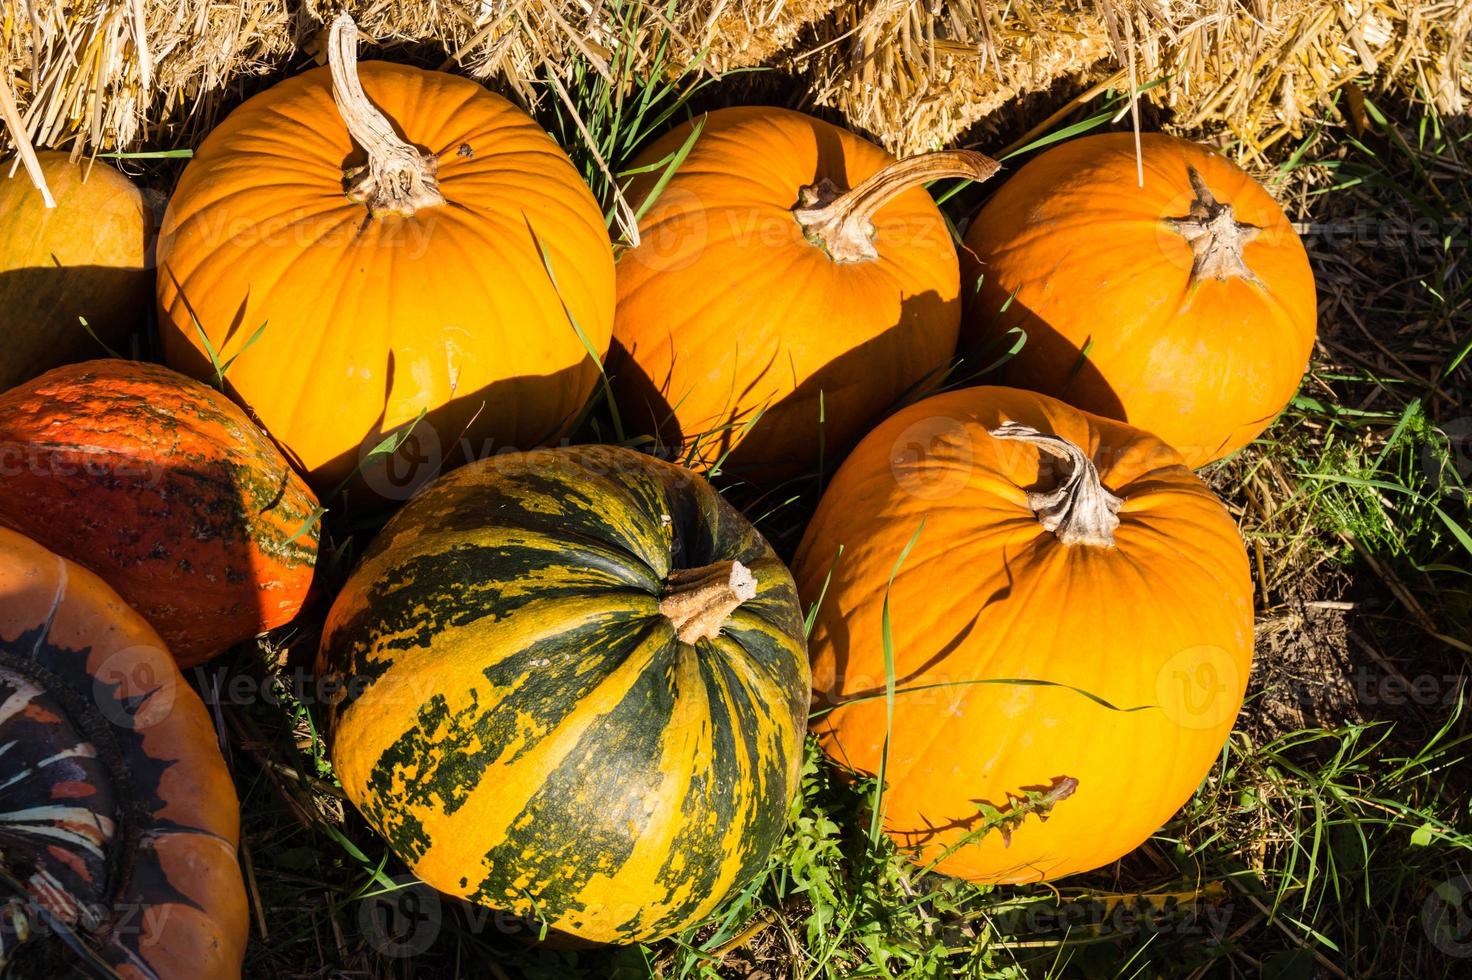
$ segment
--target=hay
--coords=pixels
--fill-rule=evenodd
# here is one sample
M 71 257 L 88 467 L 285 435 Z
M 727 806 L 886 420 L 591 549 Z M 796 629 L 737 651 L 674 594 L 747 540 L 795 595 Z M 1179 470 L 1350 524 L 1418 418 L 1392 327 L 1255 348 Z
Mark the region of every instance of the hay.
M 696 63 L 717 72 L 767 61 L 793 42 L 801 28 L 834 9 L 839 0 L 706 0 L 672 3 L 649 0 L 212 0 L 14 0 L 0 12 L 0 87 L 8 80 L 23 113 L 30 141 L 39 147 L 97 151 L 187 145 L 216 123 L 238 81 L 320 61 L 323 25 L 343 8 L 352 13 L 364 36 L 384 48 L 421 44 L 417 59 L 444 70 L 505 83 L 524 103 L 533 104 L 545 93 L 533 82 L 544 67 L 564 65 L 576 54 L 604 73 L 617 52 L 636 74 L 659 61 L 678 70 Z M 7 126 L 0 151 L 17 145 Z
M 910 153 L 945 145 L 1016 98 L 1060 87 L 1076 89 L 1113 75 L 1128 91 L 1154 79 L 1166 79 L 1146 96 L 1172 111 L 1175 123 L 1187 130 L 1221 123 L 1257 152 L 1302 128 L 1322 107 L 1327 96 L 1357 76 L 1372 75 L 1380 85 L 1416 92 L 1446 114 L 1463 114 L 1472 100 L 1472 75 L 1467 66 L 1472 7 L 1463 0 L 1094 0 L 1087 2 L 953 0 L 934 4 L 905 0 L 858 0 L 820 24 L 812 53 L 796 55 L 793 63 L 810 78 L 817 102 L 837 108 L 896 152 Z
M 1418 92 L 1446 113 L 1464 113 L 1472 102 L 1472 73 L 1466 66 L 1472 9 L 1464 0 L 781 0 L 107 0 L 10 0 L 0 14 L 0 86 L 13 92 L 34 146 L 88 151 L 189 145 L 214 124 L 244 80 L 303 67 L 319 56 L 321 23 L 343 8 L 382 46 L 413 45 L 416 60 L 477 78 L 499 80 L 529 105 L 545 95 L 538 73 L 566 65 L 575 54 L 602 72 L 617 55 L 637 71 L 690 66 L 718 73 L 749 65 L 778 62 L 806 78 L 814 102 L 832 107 L 900 153 L 943 145 L 1020 97 L 1114 80 L 1170 78 L 1149 93 L 1188 128 L 1223 122 L 1250 147 L 1264 147 L 1301 128 L 1329 93 L 1361 73 Z M 0 150 L 17 145 L 8 126 Z M 667 39 L 662 58 L 655 39 Z
M 17 0 L 0 16 L 0 83 L 9 82 L 22 109 L 29 138 L 38 147 L 61 148 L 74 145 L 98 149 L 129 148 L 156 139 L 172 125 L 191 124 L 196 128 L 212 125 L 220 91 L 237 76 L 270 70 L 293 50 L 294 31 L 286 0 L 248 0 L 239 4 L 215 0 L 77 0 L 63 4 L 38 0 Z M 13 146 L 13 134 L 6 132 L 6 143 Z

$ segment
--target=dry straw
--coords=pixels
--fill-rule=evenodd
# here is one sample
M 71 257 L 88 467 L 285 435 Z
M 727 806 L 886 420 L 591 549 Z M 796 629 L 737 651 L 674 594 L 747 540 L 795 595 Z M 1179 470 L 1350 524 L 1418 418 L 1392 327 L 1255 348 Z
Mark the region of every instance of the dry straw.
M 898 152 L 914 152 L 945 144 L 1021 97 L 1076 91 L 1103 80 L 1128 91 L 1161 79 L 1147 97 L 1171 109 L 1175 123 L 1188 130 L 1221 124 L 1241 139 L 1247 152 L 1260 151 L 1301 128 L 1322 109 L 1325 97 L 1357 76 L 1372 76 L 1380 86 L 1414 93 L 1447 115 L 1463 115 L 1472 103 L 1472 67 L 1468 67 L 1472 6 L 1465 0 L 1027 0 L 862 0 L 848 4 L 818 26 L 812 54 L 797 56 L 820 104 L 833 106 Z
M 23 118 L 26 142 L 83 151 L 188 146 L 216 120 L 243 81 L 262 74 L 296 70 L 319 59 L 321 25 L 342 8 L 353 14 L 364 34 L 383 45 L 414 44 L 416 59 L 476 78 L 498 78 L 528 103 L 546 94 L 533 80 L 580 54 L 597 69 L 608 64 L 634 28 L 635 65 L 653 65 L 654 38 L 667 35 L 672 62 L 718 72 L 754 64 L 777 64 L 806 78 L 814 102 L 833 106 L 898 152 L 943 146 L 1021 96 L 1076 91 L 1105 80 L 1122 86 L 1166 77 L 1152 92 L 1187 128 L 1222 122 L 1252 147 L 1264 147 L 1299 129 L 1328 93 L 1362 73 L 1415 92 L 1447 113 L 1463 113 L 1472 102 L 1467 58 L 1472 6 L 1463 0 L 773 0 L 357 0 L 9 0 L 0 11 L 0 104 L 10 93 Z M 14 127 L 7 124 L 2 148 L 16 146 Z

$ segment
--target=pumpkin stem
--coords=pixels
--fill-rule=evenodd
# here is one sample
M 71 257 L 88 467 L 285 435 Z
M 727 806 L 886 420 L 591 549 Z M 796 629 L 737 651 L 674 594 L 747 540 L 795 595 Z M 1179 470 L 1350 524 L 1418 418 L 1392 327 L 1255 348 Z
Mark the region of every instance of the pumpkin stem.
M 1119 526 L 1118 511 L 1123 501 L 1103 487 L 1096 466 L 1077 445 L 1055 435 L 1049 435 L 1022 423 L 1008 422 L 988 433 L 995 438 L 1026 442 L 1051 455 L 1064 460 L 1069 464 L 1069 473 L 1060 485 L 1049 491 L 1027 491 L 1028 504 L 1045 529 L 1054 533 L 1064 545 L 1082 544 L 1101 547 L 1114 547 L 1113 531 Z
M 999 169 L 1000 163 L 978 152 L 967 150 L 951 150 L 924 154 L 894 163 L 880 170 L 844 193 L 827 177 L 800 189 L 798 201 L 792 211 L 806 238 L 825 251 L 834 262 L 847 263 L 875 260 L 879 257 L 875 244 L 874 217 L 883 206 L 906 190 L 941 178 L 962 178 L 978 181 L 987 179 Z
M 367 152 L 367 164 L 345 173 L 345 192 L 351 200 L 366 204 L 371 215 L 396 214 L 407 218 L 420 209 L 445 205 L 445 200 L 437 185 L 437 160 L 432 154 L 422 153 L 398 136 L 391 122 L 366 96 L 357 73 L 357 28 L 351 16 L 343 11 L 331 24 L 328 49 L 334 100 L 351 136 Z
M 720 561 L 700 568 L 675 570 L 667 577 L 664 594 L 659 604 L 659 612 L 671 621 L 680 642 L 694 644 L 701 639 L 713 639 L 718 636 L 728 617 L 741 603 L 754 597 L 757 590 L 756 579 L 748 568 L 738 561 Z
M 1197 169 L 1188 165 L 1188 175 L 1195 197 L 1186 216 L 1166 219 L 1167 223 L 1187 240 L 1193 254 L 1191 277 L 1192 285 L 1207 279 L 1225 280 L 1237 277 L 1259 285 L 1259 280 L 1245 262 L 1242 249 L 1260 234 L 1262 228 L 1237 221 L 1231 206 L 1217 201 Z

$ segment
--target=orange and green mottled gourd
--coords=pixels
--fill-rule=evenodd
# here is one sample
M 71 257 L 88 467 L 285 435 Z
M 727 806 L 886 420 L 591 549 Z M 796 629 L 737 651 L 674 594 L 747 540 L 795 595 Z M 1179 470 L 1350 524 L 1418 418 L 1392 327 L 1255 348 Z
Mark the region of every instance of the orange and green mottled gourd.
M 766 482 L 810 472 L 840 456 L 897 400 L 939 380 L 954 354 L 961 313 L 956 249 L 946 223 L 923 184 L 944 177 L 985 179 L 997 163 L 974 151 L 939 152 L 897 162 L 882 149 L 847 131 L 800 113 L 768 107 L 736 107 L 704 115 L 693 147 L 639 222 L 640 242 L 618 261 L 618 302 L 610 364 L 616 398 L 626 426 L 656 435 L 665 450 L 704 469 L 724 459 L 724 472 Z M 629 190 L 638 208 L 668 174 L 664 165 L 691 137 L 692 123 L 678 127 L 643 152 L 633 167 L 652 167 Z
M 290 621 L 302 607 L 312 582 L 318 543 L 316 499 L 268 438 L 224 394 L 161 366 L 125 360 L 100 360 L 62 367 L 0 395 L 0 521 L 102 576 L 160 632 L 183 667 L 198 664 L 233 644 Z
M 0 973 L 26 977 L 116 976 L 134 980 L 239 980 L 248 931 L 245 889 L 237 860 L 239 814 L 237 796 L 204 705 L 183 678 L 156 632 L 100 578 L 9 529 L 0 529 L 0 760 L 0 877 L 6 887 L 5 941 L 0 951 Z
M 0 391 L 36 376 L 53 367 L 102 355 L 105 347 L 127 353 L 134 333 L 145 326 L 152 281 L 151 263 L 155 220 L 138 187 L 111 166 L 94 161 L 71 162 L 66 153 L 43 152 L 36 154 L 57 207 L 48 209 L 22 166 L 11 173 L 12 159 L 0 171 Z
M 1009 347 L 1008 331 L 1021 327 L 1027 343 L 1004 367 L 1006 383 L 1053 395 L 1086 410 L 1151 431 L 1179 450 L 1192 468 L 1223 458 L 1259 436 L 1296 393 L 1313 347 L 1316 327 L 1315 287 L 1305 249 L 1278 203 L 1243 170 L 1206 147 L 1161 134 L 1143 134 L 1138 161 L 1132 133 L 1085 137 L 1049 150 L 1022 168 L 979 213 L 964 238 L 963 281 L 981 284 L 968 312 L 962 348 Z
M 545 924 L 565 936 L 606 943 L 649 941 L 689 928 L 764 870 L 796 792 L 810 691 L 803 625 L 791 576 L 758 532 L 701 478 L 689 471 L 618 446 L 587 446 L 492 457 L 443 476 L 394 515 L 337 597 L 325 626 L 317 672 L 328 702 L 330 757 L 347 796 L 419 878 L 442 891 Z
M 1253 614 L 1246 548 L 1225 508 L 1170 448 L 1152 435 L 1031 392 L 982 386 L 936 396 L 899 412 L 866 437 L 834 477 L 799 548 L 794 570 L 805 604 L 820 602 L 811 639 L 817 733 L 825 752 L 843 767 L 878 774 L 889 732 L 883 809 L 884 829 L 922 865 L 982 883 L 1045 881 L 1103 866 L 1141 844 L 1189 798 L 1216 759 L 1242 703 L 1252 655 Z M 884 609 L 893 632 L 893 724 L 887 722 Z
M 574 422 L 595 383 L 612 329 L 614 278 L 611 244 L 598 205 L 563 151 L 521 110 L 467 78 L 380 62 L 356 65 L 356 29 L 344 14 L 331 28 L 330 65 L 282 82 L 239 107 L 203 142 L 179 182 L 160 233 L 158 295 L 165 356 L 170 365 L 203 379 L 227 362 L 226 387 L 288 452 L 317 491 L 325 495 L 365 464 L 356 499 L 402 500 L 450 461 L 509 448 L 530 448 L 554 440 Z M 393 460 L 370 453 L 390 434 L 403 431 L 426 413 Z

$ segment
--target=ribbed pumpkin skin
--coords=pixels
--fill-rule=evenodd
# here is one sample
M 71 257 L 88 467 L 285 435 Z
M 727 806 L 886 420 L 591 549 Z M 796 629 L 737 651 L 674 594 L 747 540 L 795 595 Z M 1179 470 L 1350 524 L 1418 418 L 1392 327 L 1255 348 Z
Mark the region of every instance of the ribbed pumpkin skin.
M 330 719 L 332 761 L 348 797 L 420 877 L 438 889 L 490 906 L 538 916 L 556 930 L 592 941 L 625 943 L 665 936 L 697 921 L 764 867 L 797 786 L 809 692 L 803 630 L 791 576 L 758 533 L 699 476 L 630 450 L 593 446 L 494 457 L 441 477 L 391 520 L 339 595 L 325 626 L 318 672 L 327 688 L 346 693 Z M 757 595 L 734 610 L 718 639 L 682 644 L 658 608 L 662 586 L 671 569 L 739 560 L 757 577 Z
M 98 577 L 9 529 L 0 528 L 0 721 L 0 743 L 9 747 L 0 760 L 0 816 L 5 844 L 0 866 L 25 885 L 33 903 L 65 921 L 119 975 L 140 980 L 238 979 L 248 930 L 245 892 L 236 856 L 240 820 L 236 795 L 203 704 L 187 685 L 154 630 Z M 90 926 L 77 909 L 90 909 L 98 920 Z M 35 929 L 41 916 L 27 912 Z
M 1007 843 L 997 831 L 965 844 L 937 865 L 942 872 L 986 883 L 1052 879 L 1102 866 L 1141 844 L 1189 798 L 1219 752 L 1241 705 L 1252 654 L 1251 586 L 1244 545 L 1222 504 L 1183 466 L 1179 455 L 1150 435 L 1029 392 L 983 386 L 937 396 L 899 412 L 864 440 L 834 477 L 803 540 L 794 568 L 804 602 L 816 602 L 832 569 L 811 639 L 816 710 L 859 696 L 879 696 L 840 707 L 814 720 L 823 748 L 836 762 L 863 772 L 877 773 L 886 731 L 885 672 L 881 620 L 890 575 L 906 546 L 925 523 L 888 592 L 897 687 L 884 800 L 886 830 L 922 864 L 935 859 L 976 826 L 979 800 L 1008 811 L 1008 797 L 1074 777 L 1077 792 L 1056 804 L 1045 822 L 1027 815 Z M 1050 489 L 1057 477 L 1040 478 L 1038 449 L 987 435 L 1004 421 L 1017 421 L 1076 443 L 1097 463 L 1104 487 L 1123 498 L 1114 549 L 1062 544 L 1030 511 L 1024 488 Z M 1088 692 L 1123 710 L 1113 711 L 1066 687 L 968 682 L 1005 679 L 1036 680 Z
M 183 667 L 194 665 L 243 640 L 292 620 L 305 600 L 313 578 L 319 531 L 313 518 L 317 500 L 270 441 L 224 394 L 161 366 L 125 360 L 99 360 L 61 367 L 0 396 L 0 465 L 6 493 L 0 495 L 0 521 L 101 575 L 159 630 Z
M 427 410 L 415 433 L 419 452 L 436 464 L 465 440 L 474 456 L 505 447 L 532 448 L 557 437 L 586 402 L 598 371 L 569 319 L 568 310 L 600 356 L 607 350 L 612 325 L 614 286 L 611 245 L 598 206 L 561 149 L 522 111 L 468 79 L 374 61 L 358 67 L 363 89 L 410 142 L 435 153 L 445 206 L 375 219 L 343 194 L 344 163 L 360 159 L 333 102 L 328 71 L 320 68 L 283 82 L 240 106 L 204 141 L 179 182 L 160 233 L 158 295 L 166 360 L 200 379 L 213 374 L 190 309 L 224 362 L 241 351 L 263 322 L 266 329 L 228 370 L 229 389 L 286 449 L 321 494 L 352 474 L 367 451 Z M 383 495 L 407 497 L 405 488 L 371 483 Z M 432 476 L 436 466 L 426 465 L 417 480 Z
M 139 189 L 121 173 L 102 162 L 72 164 L 65 153 L 43 152 L 37 154 L 57 207 L 49 210 L 22 166 L 7 177 L 9 166 L 0 175 L 0 338 L 0 391 L 58 365 L 102 354 L 98 340 L 119 351 L 127 351 L 133 331 L 143 326 L 152 281 L 149 263 L 155 224 Z M 77 318 L 85 317 L 97 339 L 90 337 Z
M 888 153 L 851 133 L 801 113 L 767 107 L 737 107 L 710 112 L 689 155 L 639 224 L 642 244 L 619 257 L 615 346 L 609 364 L 624 423 L 692 455 L 694 463 L 707 468 L 733 449 L 723 468 L 732 474 L 768 481 L 816 470 L 821 452 L 830 461 L 848 449 L 901 395 L 942 369 L 954 352 L 960 318 L 958 260 L 943 217 L 924 189 L 908 190 L 879 211 L 875 221 L 878 260 L 840 264 L 806 239 L 792 212 L 801 188 L 825 177 L 847 190 L 894 161 Z M 651 165 L 675 152 L 689 137 L 690 125 L 679 126 L 643 152 L 632 166 Z M 637 208 L 663 169 L 635 181 L 630 198 Z
M 1027 334 L 1026 346 L 1005 365 L 1006 383 L 1059 397 L 1078 407 L 1151 431 L 1179 450 L 1192 468 L 1225 457 L 1255 439 L 1295 394 L 1311 354 L 1316 330 L 1316 290 L 1304 248 L 1278 203 L 1240 167 L 1202 146 L 1160 134 L 1141 135 L 1145 185 L 1138 186 L 1134 135 L 1117 132 L 1065 142 L 1028 163 L 997 192 L 968 229 L 963 250 L 963 282 L 982 282 L 968 310 L 961 346 L 975 348 L 1019 325 Z M 1194 166 L 1217 201 L 1231 206 L 1237 221 L 1262 229 L 1243 249 L 1243 262 L 1259 280 L 1206 278 L 1192 286 L 1192 249 L 1166 219 L 1186 216 L 1195 197 L 1187 169 Z

